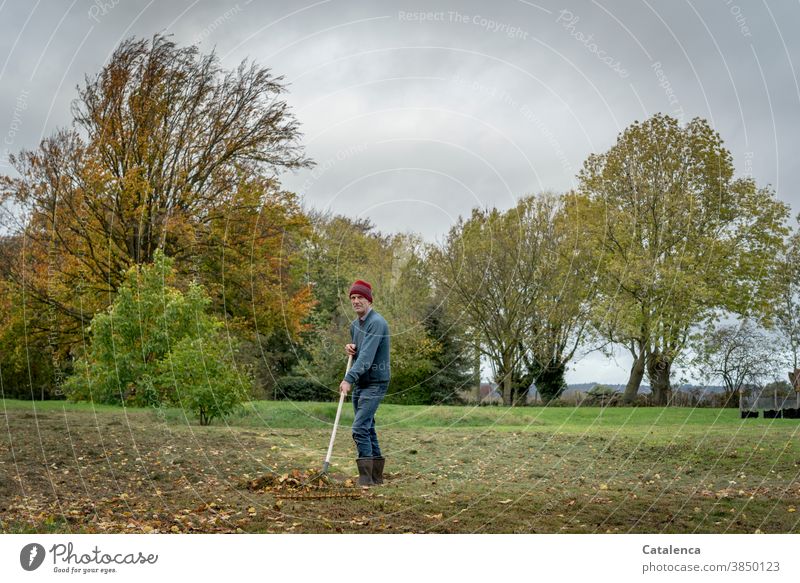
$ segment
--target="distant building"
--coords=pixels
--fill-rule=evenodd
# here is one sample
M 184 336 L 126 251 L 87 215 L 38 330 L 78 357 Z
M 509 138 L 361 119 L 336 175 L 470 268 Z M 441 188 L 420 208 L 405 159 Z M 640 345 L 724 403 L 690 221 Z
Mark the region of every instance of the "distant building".
M 479 392 L 481 404 L 503 404 L 503 399 L 502 395 L 498 389 L 499 385 L 495 383 L 481 383 Z

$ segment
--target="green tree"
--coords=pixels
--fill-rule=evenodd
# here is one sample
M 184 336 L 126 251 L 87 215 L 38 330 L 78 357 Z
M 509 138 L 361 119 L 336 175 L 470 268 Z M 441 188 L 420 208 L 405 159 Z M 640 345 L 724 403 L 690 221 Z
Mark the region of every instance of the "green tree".
M 533 300 L 530 290 L 534 286 L 533 273 L 521 267 L 526 260 L 519 248 L 519 227 L 498 209 L 485 210 L 475 208 L 467 220 L 460 218 L 450 230 L 443 244 L 430 251 L 439 295 L 448 297 L 458 316 L 467 322 L 469 336 L 475 340 L 476 347 L 491 362 L 506 405 L 513 405 L 513 375 L 521 357 L 520 351 Z
M 672 364 L 688 344 L 691 330 L 727 310 L 744 316 L 768 314 L 777 296 L 775 283 L 776 259 L 780 254 L 788 209 L 769 188 L 758 188 L 751 178 L 735 178 L 732 158 L 718 134 L 703 120 L 698 118 L 681 127 L 674 118 L 658 114 L 645 121 L 631 124 L 606 153 L 589 156 L 579 176 L 579 187 L 570 210 L 572 220 L 582 231 L 585 251 L 593 256 L 598 293 L 594 303 L 594 323 L 599 335 L 629 348 L 635 362 L 624 398 L 631 401 L 646 370 L 657 404 L 667 404 L 671 390 L 670 377 Z
M 522 347 L 524 364 L 519 397 L 524 400 L 531 382 L 535 382 L 538 392 L 545 403 L 559 397 L 567 387 L 565 377 L 566 369 L 585 337 L 593 293 L 593 280 L 588 274 L 589 269 L 588 256 L 582 253 L 577 241 L 581 234 L 567 219 L 566 206 L 570 204 L 569 194 L 561 197 L 546 193 L 536 197 L 526 197 L 511 211 L 521 226 L 523 235 L 521 249 L 528 262 L 525 268 L 535 275 L 534 301 Z
M 74 399 L 85 399 L 105 403 L 130 403 L 141 406 L 154 405 L 175 400 L 174 395 L 165 393 L 154 384 L 158 364 L 170 351 L 170 347 L 188 335 L 199 336 L 210 334 L 214 327 L 213 320 L 204 314 L 210 301 L 199 285 L 192 285 L 186 294 L 175 288 L 175 273 L 172 259 L 158 252 L 155 264 L 131 267 L 111 306 L 106 310 L 95 315 L 88 330 L 91 336 L 86 358 L 78 362 L 75 375 L 67 382 L 67 395 Z
M 248 396 L 250 384 L 248 371 L 236 371 L 233 359 L 236 349 L 236 341 L 222 337 L 222 323 L 206 313 L 210 300 L 203 287 L 192 283 L 185 293 L 174 287 L 176 276 L 172 260 L 157 249 L 154 264 L 130 268 L 111 307 L 94 317 L 88 330 L 91 336 L 86 354 L 76 362 L 75 373 L 65 382 L 65 392 L 70 399 L 115 404 L 125 403 L 137 406 L 159 406 L 169 404 L 181 404 L 198 414 L 203 424 L 230 411 L 232 406 Z
M 233 412 L 240 404 L 248 399 L 252 385 L 252 381 L 248 373 L 238 368 L 228 339 L 221 334 L 217 333 L 194 337 L 188 336 L 180 340 L 162 360 L 159 367 L 160 373 L 158 380 L 160 386 L 171 388 L 170 393 L 174 393 L 174 399 L 184 410 L 193 412 L 199 419 L 201 425 L 209 425 L 214 419 L 223 418 Z
M 456 404 L 461 402 L 461 394 L 470 387 L 473 381 L 471 356 L 469 347 L 464 340 L 464 334 L 457 322 L 448 312 L 447 305 L 443 300 L 431 305 L 423 322 L 424 328 L 428 338 L 434 342 L 437 349 L 432 353 L 429 377 L 424 380 L 428 399 L 430 404 Z
M 573 358 L 586 324 L 591 280 L 585 276 L 586 270 L 576 267 L 584 259 L 577 254 L 571 224 L 563 219 L 563 198 L 546 193 L 521 199 L 515 207 L 507 211 L 474 209 L 468 221 L 460 220 L 451 230 L 444 244 L 431 253 L 440 294 L 447 297 L 467 325 L 467 337 L 475 338 L 476 347 L 491 361 L 506 405 L 523 401 L 531 382 L 536 382 L 544 398 L 556 398 L 565 388 L 564 375 L 567 363 Z

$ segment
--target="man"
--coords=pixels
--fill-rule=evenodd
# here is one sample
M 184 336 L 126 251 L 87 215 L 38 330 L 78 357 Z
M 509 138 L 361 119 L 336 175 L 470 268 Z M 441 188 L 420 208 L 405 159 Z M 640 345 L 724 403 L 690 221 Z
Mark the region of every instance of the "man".
M 358 452 L 357 463 L 359 474 L 359 485 L 366 486 L 383 483 L 383 472 L 385 460 L 381 453 L 375 429 L 375 413 L 388 388 L 390 377 L 389 350 L 390 346 L 389 329 L 385 319 L 372 308 L 372 288 L 370 284 L 358 279 L 350 288 L 349 293 L 351 304 L 358 317 L 350 325 L 351 343 L 345 346 L 346 353 L 355 357 L 355 361 L 340 385 L 340 391 L 346 395 L 353 388 L 352 398 L 355 416 L 352 428 L 352 435 Z

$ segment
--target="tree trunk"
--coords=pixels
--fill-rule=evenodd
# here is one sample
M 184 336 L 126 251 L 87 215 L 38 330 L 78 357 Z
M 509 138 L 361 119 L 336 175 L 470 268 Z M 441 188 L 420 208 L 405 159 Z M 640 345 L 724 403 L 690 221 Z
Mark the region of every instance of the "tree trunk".
M 502 392 L 503 396 L 503 401 L 504 405 L 509 406 L 513 406 L 512 383 L 512 375 L 510 371 L 504 374 L 503 381 L 503 388 Z
M 475 361 L 474 365 L 475 367 L 474 372 L 476 388 L 476 403 L 480 404 L 481 400 L 481 355 L 480 351 L 476 347 L 475 354 Z
M 634 403 L 645 372 L 645 367 L 646 355 L 644 350 L 641 350 L 639 354 L 634 361 L 631 370 L 630 375 L 625 388 L 623 396 L 623 400 L 624 404 L 629 405 Z
M 654 404 L 660 406 L 667 406 L 671 393 L 670 378 L 671 362 L 662 354 L 658 352 L 647 356 L 647 369 L 652 391 Z
M 520 385 L 515 388 L 513 397 L 515 406 L 526 406 L 527 402 L 528 388 Z
M 514 395 L 513 386 L 513 368 L 511 365 L 511 356 L 507 353 L 503 353 L 501 356 L 500 369 L 497 371 L 498 375 L 497 383 L 502 386 L 501 391 L 504 406 L 513 406 L 513 399 Z

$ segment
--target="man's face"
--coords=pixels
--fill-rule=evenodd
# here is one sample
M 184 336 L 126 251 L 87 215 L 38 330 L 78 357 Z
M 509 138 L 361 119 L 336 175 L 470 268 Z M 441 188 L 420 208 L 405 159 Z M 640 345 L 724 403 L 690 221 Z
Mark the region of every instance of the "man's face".
M 350 295 L 350 299 L 352 307 L 359 317 L 362 317 L 366 314 L 369 307 L 371 305 L 369 301 L 361 295 L 355 293 Z

